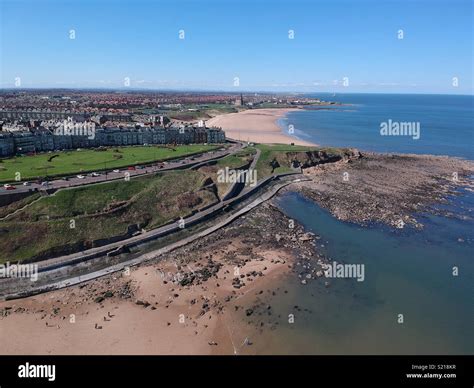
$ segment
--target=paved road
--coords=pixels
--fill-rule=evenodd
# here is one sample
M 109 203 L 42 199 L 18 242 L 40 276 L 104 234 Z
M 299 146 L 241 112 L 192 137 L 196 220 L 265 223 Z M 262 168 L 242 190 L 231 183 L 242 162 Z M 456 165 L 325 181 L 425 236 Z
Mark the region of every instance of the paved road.
M 179 231 L 183 228 L 191 226 L 210 218 L 230 205 L 237 203 L 257 191 L 275 177 L 271 176 L 258 182 L 254 187 L 247 186 L 239 195 L 216 204 L 210 207 L 185 218 L 173 221 L 168 224 L 117 242 L 75 253 L 45 260 L 38 262 L 39 271 L 45 271 L 70 264 L 88 260 L 105 255 L 124 246 L 132 247 L 170 234 Z
M 83 251 L 57 257 L 37 262 L 39 271 L 45 271 L 64 266 L 106 255 L 111 252 L 125 246 L 133 246 L 153 240 L 180 230 L 181 228 L 194 225 L 213 216 L 228 206 L 241 200 L 245 197 L 249 195 L 249 190 L 252 192 L 257 190 L 268 182 L 268 178 L 261 181 L 254 187 L 247 187 L 245 190 L 236 192 L 234 196 L 180 220 L 175 220 L 163 226 L 154 229 L 120 241 L 102 246 L 93 248 Z M 239 143 L 238 146 L 234 145 L 232 149 L 227 151 L 232 152 L 236 152 L 244 146 Z M 250 167 L 254 167 L 261 153 L 257 152 Z
M 253 159 L 250 165 L 244 170 L 238 172 L 238 176 L 236 180 L 222 197 L 223 201 L 233 198 L 239 194 L 245 187 L 246 177 L 249 171 L 254 171 L 257 163 L 261 155 L 261 150 L 257 148 L 254 156 L 253 154 Z
M 243 190 L 239 191 L 237 196 L 218 203 L 210 207 L 185 218 L 118 242 L 76 253 L 46 260 L 36 263 L 40 273 L 52 273 L 55 271 L 67 271 L 68 268 L 84 262 L 102 257 L 126 246 L 131 247 L 145 243 L 178 231 L 183 227 L 188 227 L 194 225 L 211 218 L 229 206 L 243 201 L 261 189 L 265 185 L 278 177 L 270 176 L 258 182 L 256 186 L 252 187 L 246 186 Z M 254 201 L 237 212 L 231 215 L 225 220 L 207 229 L 208 233 L 226 225 L 234 219 L 275 195 L 278 190 L 289 183 L 285 182 L 278 185 L 269 194 L 265 193 L 259 198 Z M 199 233 L 198 234 L 179 241 L 162 249 L 174 249 L 178 246 L 184 245 L 203 235 Z M 8 290 L 16 284 L 19 279 L 4 279 L 0 282 L 3 290 Z M 261 153 L 257 152 L 249 168 L 254 168 Z M 114 265 L 112 267 L 101 270 L 102 275 L 113 272 Z M 77 277 L 83 281 L 90 279 L 90 274 Z M 65 280 L 61 282 L 63 287 L 71 284 L 71 280 Z M 28 293 L 33 288 L 39 288 L 30 283 L 28 289 Z M 46 291 L 48 286 L 39 286 L 42 291 Z
M 89 174 L 83 174 L 84 178 L 77 178 L 79 174 L 72 176 L 67 179 L 57 179 L 49 182 L 45 185 L 31 182 L 27 187 L 20 183 L 11 185 L 17 188 L 14 190 L 6 190 L 2 185 L 0 189 L 0 195 L 33 191 L 43 191 L 48 190 L 75 187 L 115 180 L 123 179 L 127 176 L 132 178 L 158 172 L 189 168 L 195 165 L 221 158 L 239 151 L 244 147 L 244 143 L 237 142 L 231 143 L 230 147 L 224 150 L 217 150 L 194 156 L 184 157 L 171 161 L 162 163 L 158 161 L 152 164 L 131 170 L 125 168 L 119 169 L 117 173 L 112 170 L 108 170 L 107 173 L 101 171 L 99 176 L 94 177 Z

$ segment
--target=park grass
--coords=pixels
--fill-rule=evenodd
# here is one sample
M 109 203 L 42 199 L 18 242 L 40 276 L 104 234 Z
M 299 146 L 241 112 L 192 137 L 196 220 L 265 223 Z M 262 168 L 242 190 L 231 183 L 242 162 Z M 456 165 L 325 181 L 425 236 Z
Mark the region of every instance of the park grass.
M 348 149 L 342 148 L 310 146 L 289 145 L 277 144 L 273 145 L 259 144 L 255 146 L 261 151 L 261 155 L 257 163 L 256 168 L 259 180 L 272 175 L 296 171 L 291 166 L 291 161 L 295 154 L 304 153 L 312 151 L 324 151 L 329 154 L 341 154 Z M 273 170 L 271 163 L 274 159 L 278 162 L 279 166 Z
M 254 154 L 255 156 L 256 150 L 254 147 L 247 147 L 234 154 L 229 155 L 224 158 L 218 160 L 217 165 L 221 167 L 237 168 L 243 165 L 251 159 Z
M 108 183 L 104 183 L 60 190 L 53 195 L 45 197 L 29 206 L 27 211 L 21 212 L 14 216 L 17 220 L 34 222 L 48 217 L 54 219 L 82 215 L 93 214 L 101 211 L 108 206 L 115 203 L 128 200 L 143 190 L 150 184 L 154 177 L 150 176 L 146 176 L 133 179 L 133 185 L 131 180 L 127 181 L 123 180 L 119 180 Z
M 213 192 L 201 188 L 206 175 L 194 169 L 160 173 L 155 176 L 140 177 L 127 181 L 117 181 L 62 190 L 51 196 L 42 198 L 4 221 L 0 221 L 0 262 L 11 261 L 22 261 L 54 250 L 58 247 L 75 247 L 71 252 L 92 247 L 95 240 L 125 235 L 130 225 L 137 225 L 138 229 L 152 229 L 179 218 L 187 216 L 196 210 L 215 202 L 217 198 Z M 71 220 L 74 220 L 75 227 L 71 229 Z M 58 255 L 65 252 L 57 249 Z
M 214 181 L 216 185 L 219 198 L 222 198 L 226 193 L 230 187 L 232 183 L 224 182 L 218 182 L 217 178 L 218 176 L 218 171 L 227 167 L 231 170 L 234 169 L 238 169 L 244 166 L 249 163 L 252 159 L 253 155 L 255 155 L 256 151 L 255 147 L 247 147 L 232 155 L 229 155 L 223 158 L 218 160 L 214 165 L 202 167 L 200 170 L 204 172 Z
M 248 147 L 235 154 L 218 160 L 215 164 L 195 170 L 185 170 L 164 172 L 135 178 L 128 181 L 121 180 L 59 190 L 53 195 L 41 198 L 33 197 L 26 199 L 9 210 L 20 209 L 21 205 L 30 204 L 4 221 L 0 221 L 0 262 L 11 261 L 21 261 L 54 252 L 53 256 L 58 256 L 65 253 L 64 247 L 72 247 L 67 253 L 87 249 L 94 246 L 93 241 L 119 236 L 124 236 L 130 226 L 135 225 L 140 229 L 150 230 L 182 217 L 186 217 L 193 212 L 216 201 L 226 193 L 231 184 L 217 182 L 217 170 L 227 167 L 234 169 L 249 163 L 257 148 L 261 149 L 261 156 L 257 164 L 259 180 L 271 174 L 270 163 L 275 157 L 281 165 L 275 172 L 291 170 L 290 166 L 284 163 L 288 160 L 286 152 L 303 152 L 319 149 L 315 147 L 280 145 L 258 145 L 254 147 Z M 217 187 L 217 193 L 202 187 L 207 178 L 212 178 Z M 74 220 L 75 227 L 71 229 L 71 220 Z
M 28 196 L 13 202 L 7 205 L 3 206 L 0 207 L 0 218 L 2 218 L 25 206 L 38 199 L 41 195 L 38 193 L 32 193 L 32 194 Z
M 275 144 L 274 145 L 259 144 L 255 147 L 261 150 L 261 154 L 256 166 L 259 180 L 274 174 L 289 172 L 294 171 L 291 167 L 287 159 L 284 157 L 287 152 L 303 152 L 319 150 L 322 148 L 307 146 Z M 272 168 L 271 163 L 274 158 L 280 163 L 280 167 L 277 167 L 272 173 Z
M 20 173 L 20 179 L 23 181 L 48 177 L 71 175 L 78 173 L 82 173 L 149 163 L 156 161 L 163 161 L 197 154 L 217 149 L 220 145 L 211 145 L 197 144 L 195 145 L 179 145 L 174 147 L 152 146 L 110 147 L 103 151 L 89 149 L 80 151 L 74 150 L 40 154 L 32 156 L 21 156 L 0 160 L 0 182 L 12 182 L 16 180 L 16 173 Z
M 210 119 L 208 118 L 212 117 L 205 112 L 199 111 L 178 111 L 174 112 L 170 112 L 169 115 L 170 119 L 177 121 L 195 121 L 199 119 Z
M 169 117 L 174 120 L 183 121 L 195 121 L 199 119 L 208 119 L 217 115 L 228 113 L 235 113 L 239 111 L 236 107 L 228 104 L 222 104 L 210 103 L 208 104 L 193 104 L 184 106 L 183 109 L 166 111 L 165 114 Z M 194 109 L 190 111 L 186 109 Z

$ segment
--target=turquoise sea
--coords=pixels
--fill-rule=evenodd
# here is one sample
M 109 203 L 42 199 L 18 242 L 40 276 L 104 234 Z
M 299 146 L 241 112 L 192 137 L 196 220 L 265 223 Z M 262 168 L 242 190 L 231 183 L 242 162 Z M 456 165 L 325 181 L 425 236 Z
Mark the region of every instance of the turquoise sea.
M 284 280 L 287 292 L 278 298 L 276 312 L 285 318 L 290 311 L 296 314 L 295 324 L 283 324 L 269 334 L 261 351 L 270 353 L 351 354 L 474 354 L 474 219 L 474 195 L 464 190 L 461 196 L 452 199 L 449 210 L 460 217 L 449 218 L 424 214 L 416 215 L 426 227 L 421 231 L 410 228 L 395 230 L 382 225 L 363 227 L 335 219 L 327 211 L 296 193 L 287 193 L 277 198 L 277 204 L 284 213 L 321 237 L 319 250 L 336 262 L 364 264 L 365 278 L 362 283 L 352 279 L 332 279 L 330 287 L 325 287 L 324 281 L 313 281 L 303 286 L 296 275 Z M 282 122 L 283 127 L 292 122 L 297 136 L 323 145 L 340 146 L 355 146 L 362 150 L 393 152 L 441 154 L 474 159 L 473 134 L 473 96 L 358 95 L 325 95 L 323 99 L 340 101 L 345 104 L 325 110 L 315 110 L 290 113 Z M 379 133 L 380 122 L 389 119 L 403 121 L 418 121 L 422 124 L 420 140 L 400 137 L 382 137 Z M 457 276 L 452 275 L 454 266 L 458 268 Z M 403 323 L 399 322 L 399 314 L 403 314 Z M 295 306 L 309 310 L 300 311 Z
M 369 151 L 415 153 L 456 156 L 474 160 L 474 96 L 460 95 L 411 95 L 389 94 L 323 94 L 307 96 L 340 103 L 342 104 L 291 112 L 279 122 L 286 132 L 289 125 L 293 125 L 296 137 L 326 146 L 350 146 Z M 420 138 L 415 140 L 412 136 L 380 136 L 380 124 L 389 120 L 393 122 L 420 123 Z

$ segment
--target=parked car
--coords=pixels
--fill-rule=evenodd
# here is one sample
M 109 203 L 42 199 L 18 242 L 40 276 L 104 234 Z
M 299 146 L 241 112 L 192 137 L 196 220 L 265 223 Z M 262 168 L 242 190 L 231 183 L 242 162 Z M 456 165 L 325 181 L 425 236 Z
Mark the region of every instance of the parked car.
M 114 169 L 113 171 L 114 173 L 118 173 L 121 171 L 117 169 Z
M 83 179 L 86 177 L 83 175 L 77 175 L 77 178 L 79 179 Z
M 23 182 L 23 186 L 30 186 L 30 182 Z
M 96 177 L 100 176 L 100 174 L 96 172 L 94 172 L 90 174 L 92 177 Z
M 135 170 L 137 169 L 133 166 L 130 166 L 126 169 L 134 171 Z

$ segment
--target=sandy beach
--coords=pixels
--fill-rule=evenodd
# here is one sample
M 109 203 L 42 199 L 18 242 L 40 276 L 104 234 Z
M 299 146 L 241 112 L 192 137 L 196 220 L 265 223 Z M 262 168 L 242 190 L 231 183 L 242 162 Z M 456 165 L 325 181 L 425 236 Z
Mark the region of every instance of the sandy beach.
M 54 355 L 85 354 L 204 354 L 258 354 L 266 345 L 265 336 L 271 334 L 278 325 L 285 325 L 285 319 L 270 315 L 272 307 L 282 292 L 280 287 L 291 270 L 295 255 L 294 249 L 304 249 L 307 256 L 312 248 L 307 238 L 299 240 L 304 234 L 303 228 L 287 229 L 287 220 L 279 213 L 264 205 L 250 215 L 236 221 L 233 225 L 194 243 L 163 256 L 159 260 L 107 276 L 72 287 L 18 300 L 0 302 L 0 354 L 50 354 Z M 268 229 L 257 226 L 271 218 L 272 233 L 280 233 L 278 241 L 267 240 Z M 249 221 L 256 227 L 243 227 Z
M 0 302 L 0 354 L 225 354 L 298 354 L 305 341 L 304 337 L 295 337 L 294 323 L 289 320 L 290 315 L 296 315 L 301 322 L 311 318 L 312 306 L 294 298 L 291 283 L 303 288 L 314 282 L 319 285 L 319 295 L 330 291 L 332 281 L 323 276 L 322 265 L 332 261 L 319 250 L 329 243 L 298 225 L 289 228 L 289 219 L 270 203 L 265 203 L 216 232 L 125 272 L 119 272 L 76 286 L 23 299 Z M 471 190 L 473 185 L 467 178 L 474 170 L 472 162 L 444 157 L 408 155 L 384 155 L 367 153 L 362 156 L 306 168 L 304 174 L 310 181 L 295 183 L 290 190 L 299 191 L 325 208 L 339 219 L 356 223 L 379 222 L 398 228 L 398 220 L 419 227 L 419 223 L 411 214 L 420 210 L 429 211 L 429 205 L 442 201 L 453 189 L 452 185 L 462 185 Z M 450 180 L 452 171 L 459 171 L 458 182 Z M 343 172 L 348 172 L 350 179 L 344 182 L 341 178 Z M 292 341 L 284 340 L 292 332 Z M 377 184 L 385 178 L 385 185 Z M 314 288 L 309 291 L 312 298 Z
M 248 331 L 240 315 L 244 315 L 244 309 L 239 310 L 234 307 L 244 303 L 247 293 L 253 294 L 270 285 L 273 278 L 286 267 L 283 260 L 275 265 L 267 259 L 247 266 L 241 271 L 244 275 L 253 271 L 262 271 L 265 267 L 265 279 L 256 283 L 249 283 L 240 290 L 239 295 L 235 295 L 231 277 L 223 278 L 234 269 L 230 266 L 222 266 L 217 275 L 219 279 L 210 279 L 203 284 L 183 288 L 170 279 L 178 272 L 173 263 L 165 262 L 159 269 L 154 266 L 145 266 L 132 270 L 129 276 L 120 274 L 74 287 L 21 300 L 1 304 L 3 309 L 11 307 L 10 313 L 0 321 L 2 329 L 0 354 L 51 354 L 55 355 L 80 354 L 228 354 L 239 353 Z M 133 298 L 120 298 L 121 290 L 132 289 Z M 113 296 L 101 297 L 105 292 L 113 292 Z M 224 300 L 233 301 L 224 307 Z
M 293 143 L 299 145 L 306 145 L 313 146 L 316 144 L 298 139 L 297 138 L 283 133 L 281 129 L 277 124 L 277 120 L 281 118 L 289 112 L 297 109 L 290 109 L 276 108 L 274 109 L 256 109 L 246 110 L 238 113 L 234 113 L 219 115 L 205 122 L 209 126 L 215 126 L 220 127 L 226 131 L 226 136 L 233 139 L 258 143 L 275 144 L 288 144 Z

